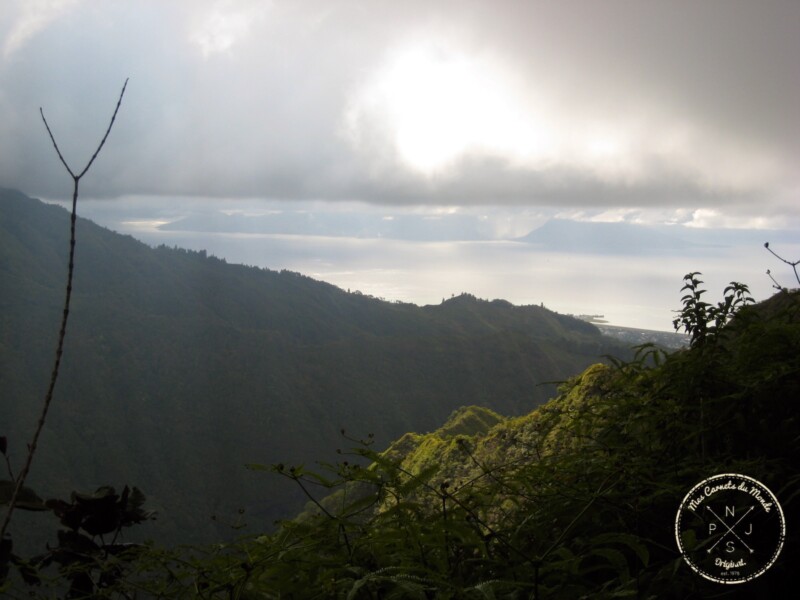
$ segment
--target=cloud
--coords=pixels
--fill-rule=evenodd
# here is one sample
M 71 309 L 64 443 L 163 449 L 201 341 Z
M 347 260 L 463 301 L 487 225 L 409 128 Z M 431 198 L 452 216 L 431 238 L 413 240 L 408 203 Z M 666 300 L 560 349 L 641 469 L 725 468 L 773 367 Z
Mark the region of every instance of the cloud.
M 776 1 L 636 3 L 622 2 L 356 2 L 352 1 L 240 2 L 205 0 L 193 2 L 20 3 L 1 9 L 7 30 L 0 72 L 0 182 L 48 198 L 65 193 L 65 178 L 40 124 L 37 109 L 42 105 L 69 161 L 81 162 L 91 155 L 126 76 L 132 79 L 110 141 L 84 184 L 84 194 L 100 198 L 126 195 L 238 197 L 295 200 L 357 201 L 379 204 L 550 206 L 560 210 L 630 208 L 702 209 L 740 218 L 798 216 L 796 196 L 800 186 L 800 81 L 795 75 L 800 48 L 800 5 Z
M 84 0 L 27 0 L 23 2 L 18 2 L 16 6 L 12 6 L 11 10 L 17 9 L 17 15 L 3 45 L 3 57 L 7 60 L 37 34 L 47 28 L 49 24 Z
M 206 58 L 219 53 L 228 53 L 236 44 L 240 42 L 250 34 L 252 29 L 265 15 L 271 3 L 254 1 L 234 2 L 230 0 L 222 0 L 216 2 L 208 8 L 200 7 L 196 23 L 190 36 L 190 40 L 200 48 L 202 55 Z

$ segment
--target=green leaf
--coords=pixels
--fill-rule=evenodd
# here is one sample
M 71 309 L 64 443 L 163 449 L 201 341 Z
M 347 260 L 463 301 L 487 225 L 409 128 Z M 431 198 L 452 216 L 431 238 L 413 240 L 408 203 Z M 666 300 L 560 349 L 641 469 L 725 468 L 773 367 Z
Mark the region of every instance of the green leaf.
M 343 516 L 348 517 L 362 512 L 375 505 L 378 501 L 376 494 L 371 493 L 350 502 L 343 507 L 341 512 Z
M 439 464 L 434 464 L 426 467 L 418 473 L 414 475 L 405 483 L 399 488 L 399 492 L 404 495 L 412 492 L 424 485 L 433 477 L 439 469 Z
M 62 550 L 67 550 L 72 553 L 83 555 L 92 555 L 100 552 L 100 547 L 86 535 L 73 531 L 69 531 L 59 530 L 58 535 L 59 545 Z
M 487 581 L 479 584 L 472 588 L 480 593 L 482 598 L 484 598 L 487 600 L 495 600 L 496 598 L 494 591 L 494 581 Z
M 632 534 L 620 533 L 608 533 L 606 534 L 601 534 L 592 538 L 592 545 L 598 545 L 619 544 L 628 548 L 634 552 L 645 567 L 649 562 L 649 551 L 647 547 L 640 538 Z
M 32 511 L 43 511 L 47 509 L 43 500 L 30 488 L 23 486 L 18 495 L 15 504 L 16 508 Z M 8 480 L 0 480 L 0 505 L 6 505 L 10 503 L 16 486 L 16 482 Z
M 614 570 L 619 575 L 625 580 L 629 579 L 630 575 L 627 561 L 624 554 L 620 551 L 612 548 L 598 548 L 591 551 L 589 555 L 594 555 L 602 557 L 606 559 Z

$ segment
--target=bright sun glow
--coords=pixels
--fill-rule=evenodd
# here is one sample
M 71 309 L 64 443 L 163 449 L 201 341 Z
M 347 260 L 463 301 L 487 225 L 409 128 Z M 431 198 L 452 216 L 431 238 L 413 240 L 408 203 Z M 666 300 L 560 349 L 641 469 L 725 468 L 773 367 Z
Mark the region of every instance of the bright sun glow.
M 504 81 L 499 71 L 486 61 L 462 54 L 450 53 L 436 46 L 418 45 L 398 53 L 382 71 L 367 94 L 372 105 L 378 105 L 388 121 L 388 127 L 399 156 L 408 166 L 426 174 L 436 173 L 468 153 L 500 156 L 513 162 L 541 156 L 549 147 L 549 133 L 544 127 L 535 123 L 508 82 Z
M 428 177 L 456 176 L 464 158 L 490 158 L 512 168 L 546 172 L 580 172 L 600 180 L 631 185 L 664 176 L 666 166 L 707 186 L 725 182 L 728 187 L 746 189 L 748 185 L 768 178 L 776 169 L 770 164 L 741 158 L 746 153 L 734 146 L 721 148 L 704 143 L 705 133 L 672 114 L 655 112 L 641 113 L 617 106 L 612 110 L 566 101 L 564 93 L 551 81 L 529 72 L 514 72 L 513 62 L 467 50 L 454 42 L 440 39 L 416 40 L 396 49 L 353 94 L 345 116 L 346 133 L 356 148 L 369 156 L 369 163 L 379 169 L 396 167 L 395 158 L 409 169 Z M 697 160 L 698 153 L 714 157 L 712 162 Z

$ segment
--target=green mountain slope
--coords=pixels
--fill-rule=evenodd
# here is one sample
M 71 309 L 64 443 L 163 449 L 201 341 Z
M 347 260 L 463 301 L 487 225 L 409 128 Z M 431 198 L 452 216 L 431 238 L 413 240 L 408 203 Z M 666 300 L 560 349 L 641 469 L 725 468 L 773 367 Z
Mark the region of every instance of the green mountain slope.
M 371 432 L 379 447 L 409 431 L 432 430 L 460 405 L 481 404 L 507 415 L 523 414 L 552 394 L 554 387 L 542 383 L 564 379 L 607 353 L 622 355 L 625 349 L 587 324 L 535 306 L 520 307 L 462 296 L 436 306 L 421 307 L 379 301 L 289 272 L 277 272 L 229 264 L 200 252 L 150 247 L 79 218 L 73 302 L 61 377 L 29 483 L 43 496 L 66 496 L 71 490 L 129 483 L 142 489 L 161 518 L 148 532 L 162 540 L 193 541 L 230 533 L 209 519 L 213 513 L 228 521 L 245 507 L 247 520 L 260 528 L 297 510 L 305 500 L 291 484 L 245 471 L 245 462 L 312 462 L 329 458 L 342 443 L 340 428 L 362 437 Z M 0 435 L 8 436 L 12 461 L 19 465 L 32 430 L 50 371 L 65 284 L 68 213 L 10 190 L 0 190 Z
M 761 305 L 742 308 L 731 322 L 690 349 L 667 355 L 654 353 L 612 366 L 595 364 L 562 385 L 556 397 L 527 414 L 507 419 L 480 407 L 460 408 L 441 428 L 426 434 L 406 434 L 381 453 L 362 443 L 351 452 L 373 460 L 367 468 L 340 459 L 320 476 L 302 468 L 277 470 L 305 487 L 320 480 L 336 492 L 310 503 L 300 518 L 284 523 L 278 534 L 241 542 L 234 554 L 250 561 L 225 571 L 218 557 L 203 564 L 215 584 L 256 594 L 360 598 L 703 598 L 772 599 L 796 596 L 796 566 L 800 557 L 800 508 L 800 420 L 795 402 L 800 395 L 800 292 L 781 292 Z M 693 486 L 714 475 L 734 473 L 752 478 L 771 489 L 782 508 L 785 526 L 781 549 L 775 505 L 747 487 L 717 503 L 715 489 L 700 486 L 698 494 L 720 512 L 715 518 L 688 517 L 680 535 L 683 545 L 699 544 L 693 557 L 720 577 L 745 579 L 736 569 L 749 567 L 751 578 L 736 585 L 722 585 L 694 573 L 677 548 L 675 523 L 679 507 Z M 181 572 L 188 581 L 199 581 L 196 566 Z M 154 572 L 150 583 L 158 590 L 168 580 Z

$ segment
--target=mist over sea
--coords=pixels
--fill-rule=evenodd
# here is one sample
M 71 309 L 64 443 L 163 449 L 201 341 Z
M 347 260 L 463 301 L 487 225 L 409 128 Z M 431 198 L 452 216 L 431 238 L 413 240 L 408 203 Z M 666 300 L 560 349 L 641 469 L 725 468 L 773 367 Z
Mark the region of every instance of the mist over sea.
M 229 262 L 277 270 L 288 269 L 341 287 L 388 300 L 433 305 L 465 291 L 485 299 L 501 298 L 516 304 L 542 304 L 561 313 L 602 315 L 613 325 L 671 331 L 673 312 L 680 304 L 682 276 L 691 271 L 701 271 L 709 292 L 707 301 L 717 301 L 730 280 L 747 282 L 755 299 L 768 298 L 772 290 L 766 271 L 788 276 L 759 240 L 778 240 L 789 257 L 800 253 L 800 245 L 788 243 L 785 232 L 755 231 L 735 232 L 689 231 L 695 243 L 688 245 L 678 233 L 658 236 L 629 227 L 616 234 L 603 223 L 591 224 L 576 233 L 568 222 L 561 238 L 540 234 L 542 241 L 514 239 L 447 240 L 431 241 L 435 234 L 426 233 L 427 239 L 392 239 L 338 235 L 322 228 L 323 235 L 180 230 L 174 217 L 146 219 L 144 214 L 132 212 L 126 219 L 99 201 L 83 206 L 83 215 L 121 233 L 126 233 L 150 245 L 164 245 L 206 251 Z M 589 233 L 597 231 L 594 241 L 588 240 Z M 406 237 L 424 237 L 409 233 Z

